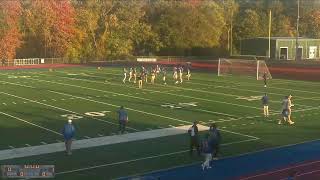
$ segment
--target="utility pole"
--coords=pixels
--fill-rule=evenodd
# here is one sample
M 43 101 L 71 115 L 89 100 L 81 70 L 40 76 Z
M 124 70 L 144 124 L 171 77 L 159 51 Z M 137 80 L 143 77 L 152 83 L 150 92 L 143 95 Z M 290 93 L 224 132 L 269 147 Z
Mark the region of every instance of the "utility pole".
M 272 21 L 272 12 L 270 8 L 269 13 L 269 26 L 268 33 L 269 31 L 268 35 L 269 33 L 268 42 L 269 40 L 268 45 L 268 58 L 270 61 L 271 55 L 271 27 L 272 23 L 271 25 Z
M 300 0 L 297 0 L 297 17 L 296 32 L 296 55 L 295 59 L 296 61 L 300 59 L 298 59 L 299 49 L 299 45 L 298 41 L 299 35 L 299 27 L 300 11 Z

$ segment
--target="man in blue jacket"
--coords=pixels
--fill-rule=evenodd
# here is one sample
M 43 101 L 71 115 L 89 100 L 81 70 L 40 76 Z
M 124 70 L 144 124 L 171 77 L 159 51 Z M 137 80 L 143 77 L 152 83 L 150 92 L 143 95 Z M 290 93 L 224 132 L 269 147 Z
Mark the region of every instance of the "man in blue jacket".
M 72 125 L 72 120 L 69 119 L 67 124 L 65 124 L 63 129 L 62 132 L 63 135 L 65 140 L 66 151 L 68 155 L 71 155 L 72 154 L 71 150 L 72 138 L 74 137 L 75 133 L 75 128 L 73 124 Z

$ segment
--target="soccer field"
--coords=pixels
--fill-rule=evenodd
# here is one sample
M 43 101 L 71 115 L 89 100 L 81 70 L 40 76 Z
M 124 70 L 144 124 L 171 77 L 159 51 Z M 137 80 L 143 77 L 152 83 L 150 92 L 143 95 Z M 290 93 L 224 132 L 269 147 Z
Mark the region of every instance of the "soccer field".
M 152 171 L 190 164 L 202 161 L 202 157 L 190 157 L 188 153 L 189 141 L 187 133 L 151 138 L 146 137 L 137 141 L 133 140 L 126 142 L 83 148 L 73 151 L 73 156 L 67 156 L 65 152 L 58 152 L 18 158 L 1 157 L 1 151 L 34 146 L 47 145 L 64 141 L 60 131 L 69 118 L 73 119 L 76 129 L 76 140 L 89 140 L 95 138 L 109 136 L 118 138 L 118 123 L 116 117 L 116 112 L 122 104 L 128 111 L 129 120 L 126 137 L 132 133 L 145 133 L 157 130 L 190 125 L 195 120 L 199 121 L 202 126 L 209 126 L 211 122 L 216 122 L 222 134 L 222 139 L 221 157 L 229 157 L 264 149 L 315 140 L 319 137 L 319 118 L 320 83 L 279 79 L 273 79 L 268 82 L 268 88 L 263 88 L 263 82 L 247 77 L 237 77 L 231 76 L 219 77 L 212 72 L 192 72 L 191 80 L 175 85 L 169 73 L 167 79 L 167 85 L 162 85 L 160 76 L 154 85 L 144 84 L 143 89 L 138 89 L 137 85 L 132 83 L 122 84 L 122 68 L 105 67 L 99 70 L 93 67 L 79 67 L 57 69 L 51 72 L 46 69 L 38 70 L 22 70 L 0 71 L 0 98 L 0 160 L 0 164 L 54 164 L 56 171 L 56 179 L 111 179 L 144 173 Z M 290 126 L 286 124 L 278 125 L 283 97 L 289 94 L 293 95 L 293 102 L 294 106 L 292 118 L 295 124 Z M 271 114 L 269 118 L 264 118 L 262 112 L 261 97 L 266 90 L 271 101 L 269 107 Z

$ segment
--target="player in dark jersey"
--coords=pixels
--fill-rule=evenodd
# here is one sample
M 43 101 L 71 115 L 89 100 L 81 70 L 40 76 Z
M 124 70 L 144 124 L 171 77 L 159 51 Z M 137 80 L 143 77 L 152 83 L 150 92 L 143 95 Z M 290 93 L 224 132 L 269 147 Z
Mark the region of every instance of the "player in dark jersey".
M 166 72 L 165 68 L 162 68 L 162 72 L 163 78 L 162 78 L 164 85 L 168 84 L 166 82 Z
M 264 72 L 263 77 L 264 83 L 264 87 L 267 87 L 267 74 L 268 73 Z

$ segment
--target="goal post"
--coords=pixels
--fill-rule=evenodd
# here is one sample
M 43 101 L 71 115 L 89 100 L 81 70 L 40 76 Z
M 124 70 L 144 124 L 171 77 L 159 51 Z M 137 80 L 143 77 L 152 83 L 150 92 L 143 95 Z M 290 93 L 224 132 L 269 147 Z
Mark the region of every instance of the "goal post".
M 272 79 L 272 77 L 268 68 L 267 64 L 262 60 L 251 60 L 231 59 L 224 59 L 220 58 L 218 62 L 218 76 L 230 75 L 245 76 L 253 77 L 258 80 L 262 80 L 266 73 L 266 78 L 268 79 Z

